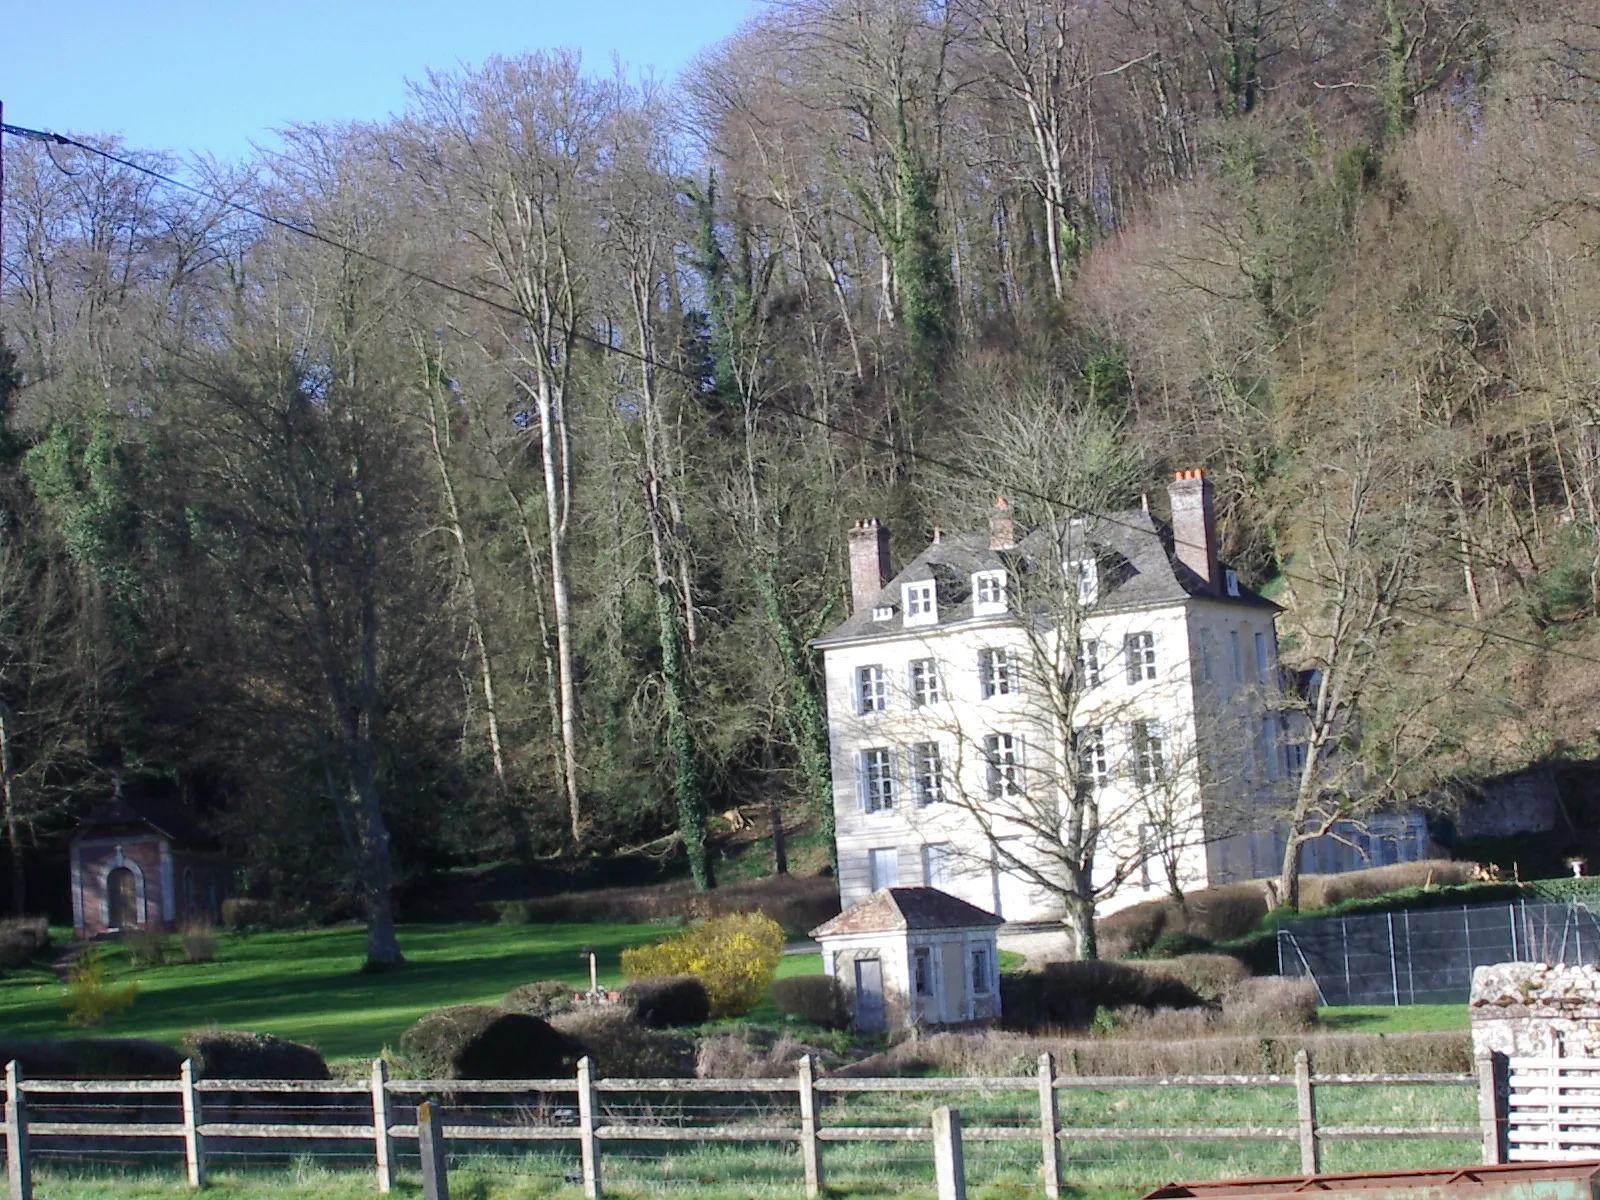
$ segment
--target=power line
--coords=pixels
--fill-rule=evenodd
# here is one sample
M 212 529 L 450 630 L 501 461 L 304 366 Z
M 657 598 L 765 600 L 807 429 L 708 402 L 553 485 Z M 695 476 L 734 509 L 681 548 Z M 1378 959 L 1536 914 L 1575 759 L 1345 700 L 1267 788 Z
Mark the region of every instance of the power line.
M 526 314 L 520 309 L 350 245 L 307 226 L 271 214 L 172 177 L 156 169 L 64 135 L 8 124 L 0 124 L 0 132 L 47 144 L 65 146 L 89 153 L 270 225 L 317 242 L 525 322 Z M 1112 514 L 997 481 L 970 466 L 896 444 L 887 439 L 847 427 L 768 398 L 762 406 L 872 447 L 907 457 L 933 467 L 1048 504 L 1060 506 L 1080 516 L 1142 534 L 1145 530 Z M 1454 620 L 1415 606 L 1396 604 L 1395 609 L 1449 628 L 1600 666 L 1600 659 L 1498 630 Z M 610 354 L 621 356 L 681 376 L 700 387 L 703 378 L 684 368 L 573 329 L 574 339 Z M 1279 577 L 1316 587 L 1317 581 L 1280 568 Z

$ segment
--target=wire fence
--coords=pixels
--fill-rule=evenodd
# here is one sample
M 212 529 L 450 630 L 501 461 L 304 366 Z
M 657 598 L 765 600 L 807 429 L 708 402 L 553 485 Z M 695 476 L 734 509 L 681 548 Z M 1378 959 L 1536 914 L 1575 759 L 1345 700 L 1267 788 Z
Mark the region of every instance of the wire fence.
M 1279 973 L 1313 978 L 1323 1005 L 1391 1005 L 1467 1003 L 1474 967 L 1522 960 L 1580 965 L 1600 959 L 1600 916 L 1585 902 L 1530 904 L 1518 901 L 1502 905 L 1468 906 L 1286 922 L 1278 930 Z
M 580 1185 L 587 1196 L 675 1187 L 818 1194 L 824 1185 L 847 1191 L 922 1187 L 933 1181 L 933 1113 L 943 1105 L 960 1107 L 968 1178 L 975 1183 L 1014 1183 L 1058 1196 L 1062 1186 L 1143 1186 L 1159 1179 L 1437 1165 L 1501 1159 L 1504 1121 L 1489 1058 L 1466 1074 L 1315 1075 L 1303 1051 L 1292 1075 L 1058 1078 L 1050 1055 L 1041 1056 L 1036 1075 L 994 1078 L 846 1078 L 817 1076 L 808 1057 L 788 1079 L 595 1079 L 585 1059 L 573 1079 L 503 1081 L 389 1080 L 380 1061 L 368 1081 L 197 1081 L 188 1063 L 178 1081 L 26 1081 L 12 1063 L 7 1069 L 4 1121 L 7 1166 L 13 1172 L 143 1168 L 201 1184 L 213 1169 L 316 1168 L 373 1172 L 380 1191 L 418 1167 L 418 1106 L 425 1097 L 439 1105 L 450 1170 L 471 1179 L 538 1181 L 541 1189 Z

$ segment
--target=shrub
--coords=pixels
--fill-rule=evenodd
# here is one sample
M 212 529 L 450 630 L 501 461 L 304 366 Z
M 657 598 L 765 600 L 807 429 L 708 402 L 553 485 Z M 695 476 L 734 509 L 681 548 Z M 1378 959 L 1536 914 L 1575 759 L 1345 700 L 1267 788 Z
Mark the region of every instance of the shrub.
M 776 1078 L 794 1075 L 796 1062 L 804 1055 L 814 1051 L 785 1034 L 774 1040 L 763 1039 L 759 1031 L 747 1029 L 739 1033 L 719 1035 L 704 1038 L 700 1041 L 695 1057 L 695 1073 L 702 1078 Z
M 592 1061 L 597 1074 L 614 1078 L 689 1078 L 695 1074 L 695 1043 L 690 1037 L 643 1026 L 624 1008 L 611 1007 L 578 1009 L 555 1018 L 554 1025 L 559 1031 L 575 1041 Z
M 485 1006 L 467 1005 L 438 1009 L 424 1015 L 401 1035 L 400 1046 L 409 1066 L 427 1078 L 451 1079 L 554 1078 L 571 1076 L 581 1052 L 576 1042 L 539 1018 Z
M 109 1016 L 122 1012 L 132 1005 L 137 993 L 137 984 L 112 985 L 107 979 L 103 953 L 99 946 L 91 944 L 84 947 L 68 971 L 68 979 L 62 999 L 68 1013 L 68 1023 L 79 1028 L 99 1025 Z
M 1216 1002 L 1243 980 L 1249 977 L 1249 970 L 1241 961 L 1229 955 L 1213 954 L 1193 954 L 1173 959 L 1147 959 L 1129 964 L 1147 973 L 1163 975 L 1181 981 L 1206 1002 Z
M 179 1043 L 186 1057 L 193 1059 L 202 1076 L 213 1079 L 259 1079 L 322 1080 L 330 1078 L 329 1069 L 321 1054 L 312 1047 L 268 1035 L 206 1028 L 189 1033 Z
M 740 912 L 764 912 L 788 932 L 801 935 L 839 913 L 837 883 L 831 876 L 789 874 L 718 887 L 708 893 L 695 893 L 688 882 L 570 892 L 493 905 L 496 918 L 509 923 L 548 922 L 650 921 L 709 918 Z
M 47 917 L 21 917 L 0 921 L 0 970 L 22 966 L 30 961 L 49 944 L 49 931 Z
M 222 926 L 229 930 L 252 929 L 279 929 L 296 924 L 293 914 L 266 900 L 246 897 L 230 897 L 222 902 L 221 909 Z
M 1186 930 L 1171 929 L 1164 932 L 1151 944 L 1145 953 L 1151 958 L 1171 960 L 1182 956 L 1203 953 L 1211 948 L 1211 944 L 1208 940 Z
M 490 905 L 499 925 L 525 925 L 531 922 L 529 903 L 523 900 L 498 901 Z
M 549 980 L 522 985 L 507 993 L 502 999 L 501 1006 L 507 1011 L 547 1019 L 572 1008 L 572 988 L 565 981 Z
M 189 920 L 183 927 L 180 938 L 186 962 L 193 964 L 210 962 L 214 960 L 218 942 L 215 926 L 207 919 L 202 917 Z
M 130 963 L 137 967 L 157 967 L 166 964 L 172 940 L 165 932 L 159 930 L 137 929 L 125 933 L 124 940 Z
M 56 1039 L 0 1041 L 0 1064 L 16 1059 L 25 1077 L 48 1079 L 91 1078 L 130 1079 L 148 1077 L 177 1078 L 183 1057 L 176 1049 L 161 1043 L 140 1039 L 102 1038 Z
M 771 990 L 774 1005 L 780 1013 L 829 1029 L 846 1028 L 850 1023 L 850 1009 L 844 990 L 837 979 L 829 976 L 798 976 L 774 981 Z
M 1002 1016 L 1006 1028 L 1084 1027 L 1094 1019 L 1097 1008 L 1115 1009 L 1137 1005 L 1146 1009 L 1200 1007 L 1202 1000 L 1189 985 L 1172 975 L 1142 970 L 1130 964 L 1094 960 L 1080 962 L 1048 964 L 1042 972 L 1001 975 Z
M 1352 900 L 1371 899 L 1407 888 L 1454 886 L 1472 882 L 1478 878 L 1480 867 L 1471 862 L 1436 859 L 1423 860 L 1340 874 L 1307 876 L 1301 880 L 1300 906 L 1302 911 L 1324 908 Z
M 626 949 L 621 957 L 624 974 L 635 980 L 656 976 L 695 975 L 704 984 L 713 1017 L 739 1016 L 749 1011 L 766 993 L 783 950 L 784 934 L 777 922 L 761 913 L 736 913 L 710 919 L 662 943 Z
M 638 1024 L 656 1029 L 703 1024 L 709 1018 L 710 1002 L 707 988 L 698 977 L 691 975 L 639 979 L 623 988 L 620 998 Z
M 1239 980 L 1222 998 L 1222 1015 L 1224 1023 L 1230 1030 L 1242 1033 L 1250 1031 L 1277 1033 L 1314 1029 L 1318 1023 L 1318 995 L 1314 980 L 1302 977 L 1265 976 Z

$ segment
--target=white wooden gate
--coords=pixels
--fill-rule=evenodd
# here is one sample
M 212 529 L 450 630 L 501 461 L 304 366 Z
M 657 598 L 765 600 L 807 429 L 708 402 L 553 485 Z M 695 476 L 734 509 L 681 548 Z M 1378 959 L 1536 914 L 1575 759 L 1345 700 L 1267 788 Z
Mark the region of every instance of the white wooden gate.
M 1589 1160 L 1600 1158 L 1600 1058 L 1509 1058 L 1509 1092 L 1507 1110 L 1509 1161 L 1518 1162 L 1561 1160 Z

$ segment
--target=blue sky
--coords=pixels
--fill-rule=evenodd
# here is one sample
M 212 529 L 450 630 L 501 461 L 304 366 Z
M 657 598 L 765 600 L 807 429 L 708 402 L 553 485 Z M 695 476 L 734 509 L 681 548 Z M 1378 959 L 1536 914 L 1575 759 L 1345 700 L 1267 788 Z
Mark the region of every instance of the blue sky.
M 541 48 L 576 47 L 595 72 L 609 72 L 613 51 L 629 64 L 671 78 L 702 48 L 729 35 L 757 10 L 751 0 L 522 0 L 386 0 L 121 0 L 0 0 L 0 96 L 8 123 L 75 133 L 121 133 L 131 146 L 239 158 L 249 153 L 252 142 L 272 146 L 272 129 L 289 123 L 381 118 L 405 105 L 405 80 L 420 78 L 426 70 Z

